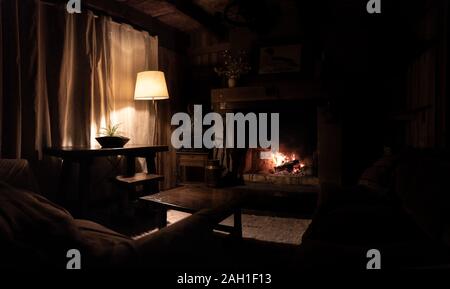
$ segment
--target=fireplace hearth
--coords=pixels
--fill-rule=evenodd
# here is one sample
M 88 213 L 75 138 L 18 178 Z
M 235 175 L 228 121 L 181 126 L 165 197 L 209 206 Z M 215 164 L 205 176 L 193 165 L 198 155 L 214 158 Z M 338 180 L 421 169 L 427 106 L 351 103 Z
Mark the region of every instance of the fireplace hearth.
M 266 174 L 256 173 L 254 174 L 250 173 L 246 173 L 243 177 L 245 182 L 260 183 L 274 184 L 283 185 L 309 185 L 314 186 L 319 185 L 319 181 L 318 177 L 310 176 L 286 175 Z

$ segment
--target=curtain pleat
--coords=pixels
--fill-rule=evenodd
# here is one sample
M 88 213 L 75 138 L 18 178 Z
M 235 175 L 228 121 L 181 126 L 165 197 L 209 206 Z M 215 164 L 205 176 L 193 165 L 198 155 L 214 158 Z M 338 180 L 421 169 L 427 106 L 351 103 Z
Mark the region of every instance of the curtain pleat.
M 31 158 L 35 157 L 34 144 L 35 132 L 34 127 L 35 123 L 34 98 L 34 84 L 36 80 L 36 24 L 35 1 L 31 0 L 15 1 L 6 0 L 1 3 L 2 40 L 1 44 L 2 48 L 2 108 L 0 117 L 2 118 L 1 125 L 1 149 L 0 153 L 2 157 L 15 158 Z
M 43 157 L 42 152 L 44 146 L 51 146 L 52 132 L 51 134 L 50 117 L 48 88 L 47 81 L 47 51 L 48 51 L 46 26 L 47 12 L 43 4 L 39 2 L 37 9 L 37 75 L 36 90 L 35 109 L 36 117 L 35 128 L 36 134 L 34 146 L 40 160 Z
M 85 13 L 80 15 L 72 14 L 67 14 L 66 19 L 64 49 L 59 85 L 58 104 L 59 102 L 59 124 L 62 146 L 85 146 L 90 145 L 90 121 L 91 95 L 92 91 L 91 86 L 91 57 L 89 54 L 92 48 L 91 43 L 94 31 L 93 27 L 94 15 L 91 13 Z

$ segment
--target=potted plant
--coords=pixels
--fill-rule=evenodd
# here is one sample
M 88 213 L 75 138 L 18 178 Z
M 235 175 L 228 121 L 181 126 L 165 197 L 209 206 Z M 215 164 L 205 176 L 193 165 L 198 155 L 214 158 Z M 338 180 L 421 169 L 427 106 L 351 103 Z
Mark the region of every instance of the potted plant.
M 102 148 L 119 148 L 124 146 L 129 140 L 129 138 L 122 136 L 118 130 L 120 124 L 115 124 L 117 125 L 109 125 L 105 128 L 101 128 L 100 133 L 101 136 L 97 137 L 96 138 L 97 142 L 101 145 Z
M 223 61 L 224 61 L 223 65 L 215 68 L 215 72 L 220 76 L 226 76 L 228 83 L 228 87 L 236 87 L 236 82 L 240 77 L 240 76 L 248 73 L 251 69 L 250 65 L 248 64 L 246 55 L 245 51 L 240 51 L 237 56 L 233 56 L 229 50 L 225 50 L 223 53 Z

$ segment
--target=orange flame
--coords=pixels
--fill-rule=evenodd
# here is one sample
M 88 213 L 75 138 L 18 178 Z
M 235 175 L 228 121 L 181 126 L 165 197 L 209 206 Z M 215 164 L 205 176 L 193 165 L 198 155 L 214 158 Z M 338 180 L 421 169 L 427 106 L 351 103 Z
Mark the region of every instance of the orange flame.
M 278 167 L 288 162 L 290 162 L 298 159 L 294 153 L 289 156 L 280 152 L 277 152 L 273 153 L 272 151 L 271 155 L 271 159 L 273 167 L 273 168 Z M 306 166 L 304 162 L 300 162 L 299 164 L 294 167 L 292 173 L 295 174 L 301 173 L 302 169 Z
M 296 160 L 297 158 L 295 154 L 291 154 L 290 158 L 288 155 L 287 155 L 280 152 L 275 152 L 277 153 L 271 153 L 271 157 L 274 168 L 282 165 L 285 163 Z M 301 163 L 302 168 L 304 164 L 305 163 Z
M 285 155 L 279 152 L 275 152 L 277 153 L 272 153 L 272 160 L 274 167 L 280 166 L 285 163 L 291 160 Z

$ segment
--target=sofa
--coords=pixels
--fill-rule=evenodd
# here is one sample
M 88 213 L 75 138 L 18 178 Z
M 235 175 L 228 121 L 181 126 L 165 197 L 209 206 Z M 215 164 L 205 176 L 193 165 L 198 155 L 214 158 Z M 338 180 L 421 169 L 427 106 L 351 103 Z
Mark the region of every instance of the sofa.
M 377 161 L 362 174 L 358 184 L 350 187 L 328 187 L 321 192 L 323 201 L 318 208 L 308 229 L 303 236 L 302 243 L 297 251 L 295 268 L 312 269 L 316 268 L 365 270 L 369 259 L 366 255 L 369 249 L 378 249 L 381 255 L 381 269 L 450 269 L 450 157 L 449 153 L 426 150 L 409 150 L 396 155 L 387 154 Z
M 66 255 L 68 250 L 75 249 L 81 252 L 82 268 L 136 268 L 140 267 L 149 268 L 182 267 L 208 266 L 217 261 L 217 255 L 210 252 L 222 252 L 212 235 L 214 226 L 232 213 L 231 208 L 225 207 L 203 210 L 181 221 L 147 236 L 135 240 L 111 230 L 97 223 L 88 220 L 76 219 L 67 211 L 39 194 L 38 187 L 28 164 L 27 160 L 9 160 L 1 159 L 0 164 L 0 267 L 26 269 L 47 268 L 65 269 L 69 259 Z

